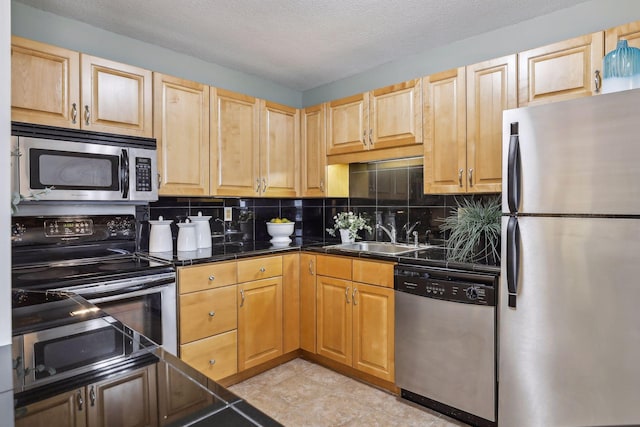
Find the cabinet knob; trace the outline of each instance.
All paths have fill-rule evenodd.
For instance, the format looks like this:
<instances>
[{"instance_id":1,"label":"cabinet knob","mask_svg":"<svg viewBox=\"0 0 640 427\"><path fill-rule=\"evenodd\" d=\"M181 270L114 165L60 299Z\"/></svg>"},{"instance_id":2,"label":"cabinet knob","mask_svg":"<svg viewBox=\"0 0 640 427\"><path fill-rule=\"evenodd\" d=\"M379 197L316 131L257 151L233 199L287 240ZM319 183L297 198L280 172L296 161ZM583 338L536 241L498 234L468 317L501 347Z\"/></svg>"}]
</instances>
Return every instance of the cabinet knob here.
<instances>
[{"instance_id":1,"label":"cabinet knob","mask_svg":"<svg viewBox=\"0 0 640 427\"><path fill-rule=\"evenodd\" d=\"M214 275L210 275L208 278L209 281L213 281L215 280L215 276Z\"/></svg>"},{"instance_id":2,"label":"cabinet knob","mask_svg":"<svg viewBox=\"0 0 640 427\"><path fill-rule=\"evenodd\" d=\"M266 268L264 267L260 267L259 271L262 273L266 272Z\"/></svg>"},{"instance_id":3,"label":"cabinet knob","mask_svg":"<svg viewBox=\"0 0 640 427\"><path fill-rule=\"evenodd\" d=\"M458 179L460 188L461 187L463 186L463 182L462 177L463 177L464 169L459 169L458 174Z\"/></svg>"},{"instance_id":4,"label":"cabinet knob","mask_svg":"<svg viewBox=\"0 0 640 427\"><path fill-rule=\"evenodd\" d=\"M90 402L92 407L95 406L96 400L96 395L94 387L95 386L91 386L90 393L89 392Z\"/></svg>"},{"instance_id":5,"label":"cabinet knob","mask_svg":"<svg viewBox=\"0 0 640 427\"><path fill-rule=\"evenodd\" d=\"M76 124L77 120L77 113L78 113L77 109L77 105L78 104L74 103L72 105L71 115L72 123L75 124Z\"/></svg>"},{"instance_id":6,"label":"cabinet knob","mask_svg":"<svg viewBox=\"0 0 640 427\"><path fill-rule=\"evenodd\" d=\"M468 171L468 178L469 186L472 187L473 187L473 168L470 168Z\"/></svg>"},{"instance_id":7,"label":"cabinet knob","mask_svg":"<svg viewBox=\"0 0 640 427\"><path fill-rule=\"evenodd\" d=\"M88 105L85 105L84 111L85 119L85 123L87 126L90 125L90 120L91 116L90 112L89 107Z\"/></svg>"},{"instance_id":8,"label":"cabinet knob","mask_svg":"<svg viewBox=\"0 0 640 427\"><path fill-rule=\"evenodd\" d=\"M600 92L602 81L601 74L599 70L595 70L594 82L595 86L595 91L596 93Z\"/></svg>"},{"instance_id":9,"label":"cabinet knob","mask_svg":"<svg viewBox=\"0 0 640 427\"><path fill-rule=\"evenodd\" d=\"M78 409L80 411L84 410L83 409L84 400L83 400L81 391L79 389L76 396L76 397Z\"/></svg>"},{"instance_id":10,"label":"cabinet knob","mask_svg":"<svg viewBox=\"0 0 640 427\"><path fill-rule=\"evenodd\" d=\"M215 311L211 311L207 314L211 317L214 317L215 315Z\"/></svg>"},{"instance_id":11,"label":"cabinet knob","mask_svg":"<svg viewBox=\"0 0 640 427\"><path fill-rule=\"evenodd\" d=\"M209 359L209 363L211 366L215 365L216 361L215 359L211 359L210 361Z\"/></svg>"}]
</instances>

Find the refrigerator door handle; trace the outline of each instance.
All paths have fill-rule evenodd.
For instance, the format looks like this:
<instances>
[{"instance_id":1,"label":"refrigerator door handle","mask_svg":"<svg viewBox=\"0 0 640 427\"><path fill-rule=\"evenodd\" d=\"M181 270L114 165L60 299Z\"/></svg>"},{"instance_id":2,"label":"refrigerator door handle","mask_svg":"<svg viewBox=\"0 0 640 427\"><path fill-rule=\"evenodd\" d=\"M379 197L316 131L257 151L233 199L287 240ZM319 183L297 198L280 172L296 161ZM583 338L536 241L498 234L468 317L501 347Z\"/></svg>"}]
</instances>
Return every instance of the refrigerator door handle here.
<instances>
[{"instance_id":1,"label":"refrigerator door handle","mask_svg":"<svg viewBox=\"0 0 640 427\"><path fill-rule=\"evenodd\" d=\"M520 202L521 174L521 167L519 143L519 126L518 121L510 124L511 130L509 143L507 177L507 200L510 213L517 213Z\"/></svg>"},{"instance_id":2,"label":"refrigerator door handle","mask_svg":"<svg viewBox=\"0 0 640 427\"><path fill-rule=\"evenodd\" d=\"M506 268L507 276L508 306L514 308L516 307L516 299L518 288L518 282L520 258L520 232L517 217L510 217L507 226Z\"/></svg>"}]
</instances>

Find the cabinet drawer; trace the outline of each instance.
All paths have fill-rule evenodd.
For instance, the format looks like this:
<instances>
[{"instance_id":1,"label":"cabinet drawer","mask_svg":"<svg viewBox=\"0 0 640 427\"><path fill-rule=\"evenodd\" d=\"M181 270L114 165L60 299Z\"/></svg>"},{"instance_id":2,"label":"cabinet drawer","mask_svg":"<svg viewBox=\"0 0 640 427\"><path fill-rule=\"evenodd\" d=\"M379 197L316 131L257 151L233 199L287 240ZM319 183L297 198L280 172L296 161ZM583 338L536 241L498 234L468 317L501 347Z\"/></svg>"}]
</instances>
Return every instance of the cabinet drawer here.
<instances>
[{"instance_id":1,"label":"cabinet drawer","mask_svg":"<svg viewBox=\"0 0 640 427\"><path fill-rule=\"evenodd\" d=\"M394 263L389 263L378 261L373 261L353 260L353 281L367 283L390 288L393 288L394 284Z\"/></svg>"},{"instance_id":2,"label":"cabinet drawer","mask_svg":"<svg viewBox=\"0 0 640 427\"><path fill-rule=\"evenodd\" d=\"M262 279L271 277L282 276L282 256L275 256L273 257L254 258L240 261L238 261L238 283Z\"/></svg>"},{"instance_id":3,"label":"cabinet drawer","mask_svg":"<svg viewBox=\"0 0 640 427\"><path fill-rule=\"evenodd\" d=\"M317 256L317 275L325 276L350 280L352 279L352 259L347 257L325 256Z\"/></svg>"},{"instance_id":4,"label":"cabinet drawer","mask_svg":"<svg viewBox=\"0 0 640 427\"><path fill-rule=\"evenodd\" d=\"M213 380L218 380L237 373L237 331L233 330L228 332L180 346L181 359L208 377Z\"/></svg>"},{"instance_id":5,"label":"cabinet drawer","mask_svg":"<svg viewBox=\"0 0 640 427\"><path fill-rule=\"evenodd\" d=\"M187 267L180 267L178 270L178 277L179 293L182 294L225 286L236 283L236 261L230 262L212 263L203 265Z\"/></svg>"},{"instance_id":6,"label":"cabinet drawer","mask_svg":"<svg viewBox=\"0 0 640 427\"><path fill-rule=\"evenodd\" d=\"M180 340L182 344L234 329L237 327L236 285L192 293L180 296L179 302L180 312Z\"/></svg>"}]
</instances>

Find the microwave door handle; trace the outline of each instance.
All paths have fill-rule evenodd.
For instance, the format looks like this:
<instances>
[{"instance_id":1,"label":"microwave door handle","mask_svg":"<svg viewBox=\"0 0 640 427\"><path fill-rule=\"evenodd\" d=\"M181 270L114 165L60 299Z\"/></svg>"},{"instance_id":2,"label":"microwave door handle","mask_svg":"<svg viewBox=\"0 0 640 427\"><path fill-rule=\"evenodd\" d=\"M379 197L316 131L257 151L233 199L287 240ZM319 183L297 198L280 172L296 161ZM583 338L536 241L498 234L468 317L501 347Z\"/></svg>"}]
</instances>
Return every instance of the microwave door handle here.
<instances>
[{"instance_id":1,"label":"microwave door handle","mask_svg":"<svg viewBox=\"0 0 640 427\"><path fill-rule=\"evenodd\" d=\"M122 149L121 160L121 178L122 198L126 200L129 196L129 161L128 152L126 149Z\"/></svg>"}]
</instances>

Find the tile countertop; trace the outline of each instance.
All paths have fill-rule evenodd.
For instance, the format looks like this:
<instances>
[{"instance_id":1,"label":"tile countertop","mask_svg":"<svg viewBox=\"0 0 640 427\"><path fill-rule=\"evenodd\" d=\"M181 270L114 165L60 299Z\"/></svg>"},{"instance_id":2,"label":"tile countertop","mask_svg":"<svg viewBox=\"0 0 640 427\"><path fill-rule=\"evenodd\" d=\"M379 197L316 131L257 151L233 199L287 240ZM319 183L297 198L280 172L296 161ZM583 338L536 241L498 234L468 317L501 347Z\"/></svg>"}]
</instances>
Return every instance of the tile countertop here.
<instances>
[{"instance_id":1,"label":"tile countertop","mask_svg":"<svg viewBox=\"0 0 640 427\"><path fill-rule=\"evenodd\" d=\"M142 254L172 262L177 267L257 256L262 256L294 251L306 251L325 254L349 256L361 258L385 260L406 264L419 265L495 274L500 274L500 266L457 262L447 260L444 248L432 247L400 255L386 255L363 251L343 250L333 247L340 242L324 242L312 239L295 238L290 244L283 246L274 246L268 241L250 241L216 244L209 248L186 252L146 253Z\"/></svg>"}]
</instances>

